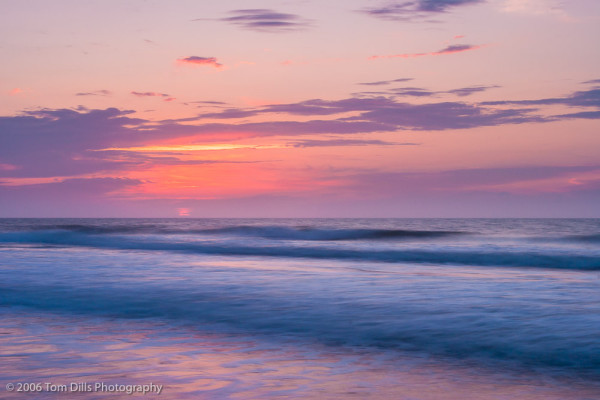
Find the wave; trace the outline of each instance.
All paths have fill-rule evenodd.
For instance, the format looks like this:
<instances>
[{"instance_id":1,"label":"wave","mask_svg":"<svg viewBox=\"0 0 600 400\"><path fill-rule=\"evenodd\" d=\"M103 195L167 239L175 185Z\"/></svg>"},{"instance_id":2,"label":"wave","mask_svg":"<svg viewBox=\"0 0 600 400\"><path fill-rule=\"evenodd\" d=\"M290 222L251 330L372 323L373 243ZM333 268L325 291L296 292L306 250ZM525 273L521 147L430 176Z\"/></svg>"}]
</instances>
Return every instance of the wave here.
<instances>
[{"instance_id":1,"label":"wave","mask_svg":"<svg viewBox=\"0 0 600 400\"><path fill-rule=\"evenodd\" d=\"M582 242L587 243L600 243L600 233L595 233L597 234L582 235L578 235L566 236L565 239L572 241Z\"/></svg>"},{"instance_id":2,"label":"wave","mask_svg":"<svg viewBox=\"0 0 600 400\"><path fill-rule=\"evenodd\" d=\"M480 358L554 367L566 367L600 373L600 342L590 316L569 313L533 314L528 310L516 315L510 303L488 307L484 313L479 306L454 306L449 298L449 304L433 301L423 303L381 298L378 303L318 291L307 297L292 292L282 295L262 293L259 297L253 288L233 287L224 292L221 288L199 283L169 287L144 283L77 285L73 282L57 284L22 283L18 285L9 285L0 281L0 306L25 307L41 310L132 319L150 318L190 325L206 330L273 335L279 338L301 337L314 339L328 345L356 346L426 352L461 358Z\"/></svg>"},{"instance_id":3,"label":"wave","mask_svg":"<svg viewBox=\"0 0 600 400\"><path fill-rule=\"evenodd\" d=\"M256 226L246 225L212 228L198 229L170 224L129 224L112 222L104 224L52 224L30 225L8 228L14 231L39 231L56 230L92 234L169 234L232 235L258 237L270 239L318 241L366 240L389 239L416 239L439 238L449 236L466 234L468 232L437 230L413 230L391 229L330 229L307 226L288 227L282 226Z\"/></svg>"},{"instance_id":4,"label":"wave","mask_svg":"<svg viewBox=\"0 0 600 400\"><path fill-rule=\"evenodd\" d=\"M54 225L30 226L27 230L34 231L55 231L53 230L72 232L76 232L88 234L113 234L158 233L168 233L166 232L161 232L161 229L155 225L117 225L111 224L111 225L81 224L58 224Z\"/></svg>"},{"instance_id":5,"label":"wave","mask_svg":"<svg viewBox=\"0 0 600 400\"><path fill-rule=\"evenodd\" d=\"M202 230L198 233L211 234L220 234L224 233L275 239L318 241L322 240L331 241L354 240L385 239L402 238L406 239L417 238L438 238L448 236L465 234L467 232L453 231L431 230L410 230L388 229L327 229L302 226L293 228L276 226L235 226L229 227Z\"/></svg>"},{"instance_id":6,"label":"wave","mask_svg":"<svg viewBox=\"0 0 600 400\"><path fill-rule=\"evenodd\" d=\"M368 250L326 247L270 246L254 246L232 245L198 241L190 242L163 241L125 236L103 236L57 230L53 231L0 233L0 243L22 243L67 246L79 246L109 249L153 251L168 251L230 256L256 256L342 260L371 261L398 263L416 263L449 264L476 266L501 266L591 270L600 270L600 256L565 253L520 252L514 251L441 250L436 251L411 249L401 250Z\"/></svg>"}]
</instances>

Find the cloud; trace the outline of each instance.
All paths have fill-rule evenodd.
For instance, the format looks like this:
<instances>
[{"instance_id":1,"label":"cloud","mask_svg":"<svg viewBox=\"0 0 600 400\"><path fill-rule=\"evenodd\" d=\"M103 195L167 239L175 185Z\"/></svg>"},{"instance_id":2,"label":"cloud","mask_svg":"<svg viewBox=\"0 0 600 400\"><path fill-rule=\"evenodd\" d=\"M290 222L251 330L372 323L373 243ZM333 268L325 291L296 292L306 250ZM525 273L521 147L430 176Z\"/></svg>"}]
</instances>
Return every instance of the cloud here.
<instances>
[{"instance_id":1,"label":"cloud","mask_svg":"<svg viewBox=\"0 0 600 400\"><path fill-rule=\"evenodd\" d=\"M115 152L98 150L144 147L148 144L194 136L201 142L202 136L225 141L241 137L296 136L326 134L349 135L408 130L417 131L435 131L473 128L511 124L538 123L569 119L600 119L600 88L587 91L581 91L562 97L528 100L471 103L463 101L433 101L415 104L409 101L401 101L393 96L383 96L368 98L352 97L335 100L313 99L294 103L269 105L251 108L228 108L218 113L207 113L183 120L152 121L131 116L133 111L113 108L90 110L83 108L28 111L16 116L0 117L0 176L7 178L50 177L71 177L94 173L104 173L145 167L154 163L183 164L187 163L172 153L173 159L144 158L131 151ZM349 138L338 138L331 140L314 139L294 142L300 147L367 145L383 145L383 143ZM548 116L545 107L555 105L592 108ZM269 114L281 114L277 119L265 118ZM250 120L232 121L236 118L247 118ZM263 117L256 121L249 118ZM518 107L522 105L538 107Z\"/></svg>"},{"instance_id":2,"label":"cloud","mask_svg":"<svg viewBox=\"0 0 600 400\"><path fill-rule=\"evenodd\" d=\"M384 125L393 126L397 130L403 129L418 130L433 130L466 129L484 126L492 126L508 124L515 124L546 121L543 117L530 114L528 109L519 109L502 110L480 107L476 105L459 102L441 102L426 104L396 103L391 106L381 107L363 112L359 116L343 118L347 121L369 121Z\"/></svg>"},{"instance_id":3,"label":"cloud","mask_svg":"<svg viewBox=\"0 0 600 400\"><path fill-rule=\"evenodd\" d=\"M240 9L229 11L230 17L222 18L221 20L238 26L244 29L259 32L270 32L274 33L295 31L309 27L310 21L294 14L283 13L268 9Z\"/></svg>"},{"instance_id":4,"label":"cloud","mask_svg":"<svg viewBox=\"0 0 600 400\"><path fill-rule=\"evenodd\" d=\"M345 139L330 139L328 140L306 140L294 142L290 143L292 147L298 147L302 148L311 147L330 147L353 146L367 146L371 145L382 146L396 146L400 145L405 146L420 145L417 143L399 143L376 140Z\"/></svg>"},{"instance_id":5,"label":"cloud","mask_svg":"<svg viewBox=\"0 0 600 400\"><path fill-rule=\"evenodd\" d=\"M182 58L178 59L177 62L183 64L187 64L203 66L212 66L216 68L220 68L223 67L223 64L219 63L215 57L208 57L192 56L188 56L190 57Z\"/></svg>"},{"instance_id":6,"label":"cloud","mask_svg":"<svg viewBox=\"0 0 600 400\"><path fill-rule=\"evenodd\" d=\"M16 186L8 185L2 185L0 180L0 192L3 196L10 197L17 196L22 198L28 196L41 196L46 199L49 197L57 197L64 198L73 195L79 197L93 197L112 192L128 187L143 184L141 180L121 177L102 177L100 178L70 178L53 182L21 185Z\"/></svg>"},{"instance_id":7,"label":"cloud","mask_svg":"<svg viewBox=\"0 0 600 400\"><path fill-rule=\"evenodd\" d=\"M218 101L193 101L188 103L199 104L202 106L221 106L226 105L229 103Z\"/></svg>"},{"instance_id":8,"label":"cloud","mask_svg":"<svg viewBox=\"0 0 600 400\"><path fill-rule=\"evenodd\" d=\"M133 179L120 177L105 177L101 178L70 178L60 182L54 183L40 184L41 186L54 187L58 193L63 194L66 192L85 193L90 194L104 193L117 190L127 186L138 185L144 182L137 179Z\"/></svg>"},{"instance_id":9,"label":"cloud","mask_svg":"<svg viewBox=\"0 0 600 400\"><path fill-rule=\"evenodd\" d=\"M120 159L105 159L88 150L101 148L113 143L128 142L129 138L142 136L135 129L127 126L135 126L145 121L129 117L133 111L124 111L113 108L103 110L73 110L67 109L30 111L18 116L8 117L0 117L0 162L18 166L18 168L10 171L2 171L2 176L29 177L67 176L123 168L127 162Z\"/></svg>"},{"instance_id":10,"label":"cloud","mask_svg":"<svg viewBox=\"0 0 600 400\"><path fill-rule=\"evenodd\" d=\"M392 3L385 6L365 9L360 12L381 19L393 21L419 21L430 18L432 15L444 13L455 7L485 2L485 0L414 0L412 1L405 1Z\"/></svg>"},{"instance_id":11,"label":"cloud","mask_svg":"<svg viewBox=\"0 0 600 400\"><path fill-rule=\"evenodd\" d=\"M519 187L518 183L535 182L545 181L556 178L564 178L564 182L568 183L572 174L600 171L600 165L582 165L578 166L523 166L492 168L480 168L425 172L409 172L405 173L391 172L370 172L351 174L346 174L345 178L352 190L366 191L374 193L386 193L391 196L412 193L440 193L441 191L462 192L488 191L497 188Z\"/></svg>"},{"instance_id":12,"label":"cloud","mask_svg":"<svg viewBox=\"0 0 600 400\"><path fill-rule=\"evenodd\" d=\"M425 97L434 96L437 92L431 91L423 88L413 87L405 87L392 89L389 92L402 96Z\"/></svg>"},{"instance_id":13,"label":"cloud","mask_svg":"<svg viewBox=\"0 0 600 400\"><path fill-rule=\"evenodd\" d=\"M585 111L583 112L571 113L559 115L556 117L561 118L573 118L594 119L600 119L600 111Z\"/></svg>"},{"instance_id":14,"label":"cloud","mask_svg":"<svg viewBox=\"0 0 600 400\"><path fill-rule=\"evenodd\" d=\"M380 96L371 98L352 98L337 100L314 99L297 103L269 105L262 108L246 109L229 109L222 113L223 117L236 116L246 117L275 113L305 116L330 116L339 115L337 119L298 121L245 122L236 124L212 124L198 125L196 130L205 129L213 131L241 131L263 136L287 134L292 135L323 133L355 133L386 132L402 130L432 130L465 129L477 127L549 121L548 118L533 114L534 110L527 108L499 109L461 102L442 102L423 104L415 104L397 101L393 98ZM198 115L199 122L205 118L219 118L219 113L211 113Z\"/></svg>"},{"instance_id":15,"label":"cloud","mask_svg":"<svg viewBox=\"0 0 600 400\"><path fill-rule=\"evenodd\" d=\"M234 108L230 108L224 110L220 112L213 113L209 113L201 114L203 118L229 119L244 118L256 115L259 112L254 110L249 110Z\"/></svg>"},{"instance_id":16,"label":"cloud","mask_svg":"<svg viewBox=\"0 0 600 400\"><path fill-rule=\"evenodd\" d=\"M97 178L76 178L66 179L54 182L13 186L0 185L0 208L5 216L50 217L60 217L78 215L82 217L101 214L114 216L114 207L123 203L112 193L130 189L144 183L140 180L121 177L99 177ZM120 216L127 217L131 214L125 213ZM119 204L109 204L115 202Z\"/></svg>"},{"instance_id":17,"label":"cloud","mask_svg":"<svg viewBox=\"0 0 600 400\"><path fill-rule=\"evenodd\" d=\"M433 91L425 88L415 87L406 87L394 88L378 91L369 91L354 93L353 95L360 97L369 96L401 96L424 97L433 97L442 94L452 94L460 97L464 97L493 88L501 87L496 85L490 85L488 86L475 86L453 89L445 91Z\"/></svg>"},{"instance_id":18,"label":"cloud","mask_svg":"<svg viewBox=\"0 0 600 400\"><path fill-rule=\"evenodd\" d=\"M510 105L514 104L523 105L565 105L575 107L595 107L600 108L600 88L596 88L584 91L578 91L570 95L563 97L538 99L532 100L515 100L491 101L480 103L483 105Z\"/></svg>"},{"instance_id":19,"label":"cloud","mask_svg":"<svg viewBox=\"0 0 600 400\"><path fill-rule=\"evenodd\" d=\"M23 92L24 91L20 88L14 88L7 93L10 94L8 95L15 96Z\"/></svg>"},{"instance_id":20,"label":"cloud","mask_svg":"<svg viewBox=\"0 0 600 400\"><path fill-rule=\"evenodd\" d=\"M129 148L116 150L116 149L99 150L99 155L107 158L128 160L129 166L142 167L160 165L200 165L223 164L253 164L261 161L244 161L222 160L188 159L182 159L176 156L182 155L182 150L175 151L176 145L174 151L160 151L153 148ZM167 154L167 156L157 156L156 153Z\"/></svg>"},{"instance_id":21,"label":"cloud","mask_svg":"<svg viewBox=\"0 0 600 400\"><path fill-rule=\"evenodd\" d=\"M171 122L159 123L143 119L133 118L129 116L133 111L110 108L103 110L91 110L80 108L75 110L65 109L29 111L17 116L0 117L0 178L21 179L25 178L72 177L96 173L109 174L119 171L151 167L158 164L171 165L191 165L248 162L246 161L220 161L191 159L180 159L177 153L171 153L171 157L150 155L132 151L105 150L138 146L145 146L150 143L193 135L199 133L227 132L237 128L234 124L214 124L182 125Z\"/></svg>"},{"instance_id":22,"label":"cloud","mask_svg":"<svg viewBox=\"0 0 600 400\"><path fill-rule=\"evenodd\" d=\"M285 113L297 115L330 115L358 111L369 110L375 108L384 107L396 103L392 99L384 97L363 99L357 98L350 98L338 100L328 100L316 99L308 100L296 103L272 105L266 107L260 111L266 112Z\"/></svg>"},{"instance_id":23,"label":"cloud","mask_svg":"<svg viewBox=\"0 0 600 400\"><path fill-rule=\"evenodd\" d=\"M164 102L170 102L176 100L176 98L172 97L168 94L164 93L150 92L143 92L131 91L130 93L135 96L138 97L158 97L162 98Z\"/></svg>"},{"instance_id":24,"label":"cloud","mask_svg":"<svg viewBox=\"0 0 600 400\"><path fill-rule=\"evenodd\" d=\"M587 84L600 84L600 79L592 79L594 80L590 80L582 82L582 83Z\"/></svg>"},{"instance_id":25,"label":"cloud","mask_svg":"<svg viewBox=\"0 0 600 400\"><path fill-rule=\"evenodd\" d=\"M530 14L536 15L551 14L562 16L566 15L559 1L555 0L504 0L502 7L503 11L511 13Z\"/></svg>"},{"instance_id":26,"label":"cloud","mask_svg":"<svg viewBox=\"0 0 600 400\"><path fill-rule=\"evenodd\" d=\"M428 56L434 56L451 54L474 50L480 49L484 46L480 45L474 45L462 44L460 45L450 45L440 50L434 52L424 53L406 53L391 55L385 55L381 56L377 55L369 57L368 59L372 60L384 58L414 58Z\"/></svg>"},{"instance_id":27,"label":"cloud","mask_svg":"<svg viewBox=\"0 0 600 400\"><path fill-rule=\"evenodd\" d=\"M362 99L354 98L332 101L317 99L308 100L296 103L268 105L262 108L245 109L239 108L232 108L216 113L211 113L201 114L198 118L211 118L222 119L247 117L269 113L277 113L306 116L327 115L331 115L354 111L359 111L380 105L387 104L392 100L382 97L374 99Z\"/></svg>"},{"instance_id":28,"label":"cloud","mask_svg":"<svg viewBox=\"0 0 600 400\"><path fill-rule=\"evenodd\" d=\"M386 85L391 84L397 82L404 82L409 81L415 79L413 78L401 78L397 79L384 81L366 82L362 83L358 83L359 85L376 86Z\"/></svg>"},{"instance_id":29,"label":"cloud","mask_svg":"<svg viewBox=\"0 0 600 400\"><path fill-rule=\"evenodd\" d=\"M170 97L170 95L169 94L153 92L143 92L131 91L130 93L138 97Z\"/></svg>"},{"instance_id":30,"label":"cloud","mask_svg":"<svg viewBox=\"0 0 600 400\"><path fill-rule=\"evenodd\" d=\"M103 90L105 89L101 90L98 90L90 92L81 92L74 94L77 96L107 96L112 95L112 92L108 90Z\"/></svg>"},{"instance_id":31,"label":"cloud","mask_svg":"<svg viewBox=\"0 0 600 400\"><path fill-rule=\"evenodd\" d=\"M497 88L501 87L496 85L492 85L490 86L475 86L459 88L446 91L446 93L454 94L458 96L463 97L469 96L475 93L482 92L492 88Z\"/></svg>"},{"instance_id":32,"label":"cloud","mask_svg":"<svg viewBox=\"0 0 600 400\"><path fill-rule=\"evenodd\" d=\"M550 121L557 119L534 114L535 109L527 108L517 108L503 109L458 101L450 102L436 102L424 104L416 104L398 101L391 96L368 97L355 97L338 100L313 99L296 103L269 105L259 108L242 108L228 109L222 112L201 114L197 117L198 121L208 118L213 119L243 118L274 113L304 116L332 116L339 115L337 119L320 120L316 119L302 122L292 121L246 122L235 124L206 124L207 129L222 131L242 131L265 135L281 134L286 133L292 135L318 133L350 133L406 130L431 130L466 129L475 127ZM405 94L430 97L430 93L418 88L401 89Z\"/></svg>"}]
</instances>

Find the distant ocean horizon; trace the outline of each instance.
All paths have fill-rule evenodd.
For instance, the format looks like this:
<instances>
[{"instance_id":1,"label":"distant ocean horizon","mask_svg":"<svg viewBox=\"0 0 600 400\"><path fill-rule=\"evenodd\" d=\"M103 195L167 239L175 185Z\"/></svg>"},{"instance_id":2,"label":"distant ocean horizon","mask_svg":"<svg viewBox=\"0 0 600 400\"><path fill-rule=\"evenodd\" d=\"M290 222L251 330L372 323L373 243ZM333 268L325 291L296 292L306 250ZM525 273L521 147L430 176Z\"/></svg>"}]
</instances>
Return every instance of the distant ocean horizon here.
<instances>
[{"instance_id":1,"label":"distant ocean horizon","mask_svg":"<svg viewBox=\"0 0 600 400\"><path fill-rule=\"evenodd\" d=\"M164 383L164 398L389 398L422 399L495 398L544 399L600 399L600 219L578 218L426 218L404 219L362 218L303 219L289 218L5 218L0 223L0 346L4 362L0 369L0 382L98 381L118 383Z\"/></svg>"}]
</instances>

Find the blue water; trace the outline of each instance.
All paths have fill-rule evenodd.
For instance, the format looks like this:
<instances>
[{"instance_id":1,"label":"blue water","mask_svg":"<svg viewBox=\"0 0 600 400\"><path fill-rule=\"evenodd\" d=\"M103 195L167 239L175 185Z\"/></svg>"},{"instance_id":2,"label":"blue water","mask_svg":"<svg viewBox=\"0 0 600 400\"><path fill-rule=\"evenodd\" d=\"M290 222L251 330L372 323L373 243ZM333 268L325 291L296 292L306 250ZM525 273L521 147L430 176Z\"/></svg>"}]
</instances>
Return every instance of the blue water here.
<instances>
[{"instance_id":1,"label":"blue water","mask_svg":"<svg viewBox=\"0 0 600 400\"><path fill-rule=\"evenodd\" d=\"M0 312L87 319L92 318L160 323L164 328L255 338L273 344L295 343L300 349L318 345L340 352L362 351L406 359L412 357L499 371L530 371L549 376L577 377L591 383L600 379L600 220L596 219L333 219L329 220L289 219L0 219Z\"/></svg>"}]
</instances>

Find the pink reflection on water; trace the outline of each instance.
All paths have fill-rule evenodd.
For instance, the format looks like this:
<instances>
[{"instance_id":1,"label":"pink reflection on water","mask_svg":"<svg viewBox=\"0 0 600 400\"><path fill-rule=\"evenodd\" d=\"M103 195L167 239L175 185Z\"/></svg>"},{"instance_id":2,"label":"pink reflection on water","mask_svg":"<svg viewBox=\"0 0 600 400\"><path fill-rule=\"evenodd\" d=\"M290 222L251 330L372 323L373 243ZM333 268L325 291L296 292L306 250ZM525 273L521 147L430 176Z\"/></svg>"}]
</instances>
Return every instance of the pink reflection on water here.
<instances>
[{"instance_id":1,"label":"pink reflection on water","mask_svg":"<svg viewBox=\"0 0 600 400\"><path fill-rule=\"evenodd\" d=\"M477 399L508 399L535 400L600 398L600 386L583 381L566 381L533 374L529 377L487 371L459 364L425 359L403 358L396 354L368 352L358 349L338 348L284 341L270 342L246 336L206 334L157 322L80 318L8 311L3 311L0 326L0 398L19 398L3 389L8 382L48 382L68 385L73 382L99 382L127 384L164 384L162 395L150 394L145 396L169 399L251 399L274 398L331 399L349 398L366 399L418 399L422 400ZM131 398L125 394L103 393L44 393L41 398ZM35 398L21 392L22 398Z\"/></svg>"}]
</instances>

